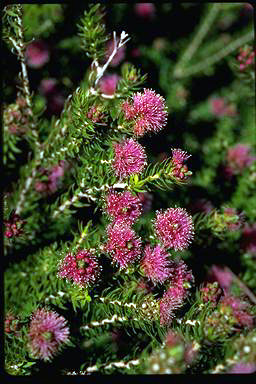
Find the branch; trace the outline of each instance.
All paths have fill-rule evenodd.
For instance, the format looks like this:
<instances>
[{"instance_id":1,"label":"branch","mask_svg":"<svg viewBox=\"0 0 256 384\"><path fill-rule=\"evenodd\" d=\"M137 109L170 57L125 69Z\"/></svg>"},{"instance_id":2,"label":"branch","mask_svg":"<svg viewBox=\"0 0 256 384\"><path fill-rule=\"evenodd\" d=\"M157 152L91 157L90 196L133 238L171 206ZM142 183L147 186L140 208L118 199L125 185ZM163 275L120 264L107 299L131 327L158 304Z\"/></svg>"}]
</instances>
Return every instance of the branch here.
<instances>
[{"instance_id":1,"label":"branch","mask_svg":"<svg viewBox=\"0 0 256 384\"><path fill-rule=\"evenodd\" d=\"M136 360L131 360L126 362L122 361L114 362L107 364L102 364L101 366L97 365L94 365L87 368L86 370L77 372L75 371L70 371L66 372L66 375L85 375L89 374L93 372L99 371L102 369L109 369L115 367L120 368L124 368L131 369L132 367L133 366L141 364L139 359L134 359Z\"/></svg>"}]
</instances>

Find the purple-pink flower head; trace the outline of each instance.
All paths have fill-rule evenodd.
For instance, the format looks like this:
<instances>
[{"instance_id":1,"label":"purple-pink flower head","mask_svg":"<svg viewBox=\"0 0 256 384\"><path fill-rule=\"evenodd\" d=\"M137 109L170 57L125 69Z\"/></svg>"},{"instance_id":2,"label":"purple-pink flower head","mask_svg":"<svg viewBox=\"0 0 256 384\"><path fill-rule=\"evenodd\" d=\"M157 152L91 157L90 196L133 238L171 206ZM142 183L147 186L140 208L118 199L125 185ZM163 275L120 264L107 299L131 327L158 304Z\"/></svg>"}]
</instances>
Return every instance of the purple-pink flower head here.
<instances>
[{"instance_id":1,"label":"purple-pink flower head","mask_svg":"<svg viewBox=\"0 0 256 384\"><path fill-rule=\"evenodd\" d=\"M142 210L142 205L139 197L135 196L129 191L120 192L110 191L106 197L106 204L105 209L107 213L110 217L116 221L123 221L127 223L134 223L141 214Z\"/></svg>"},{"instance_id":2,"label":"purple-pink flower head","mask_svg":"<svg viewBox=\"0 0 256 384\"><path fill-rule=\"evenodd\" d=\"M105 246L105 250L112 258L113 262L117 263L120 267L120 269L124 269L130 264L137 260L141 253L141 240L136 234L134 230L128 225L122 222L118 222L114 224L110 224L107 228L107 242Z\"/></svg>"},{"instance_id":3,"label":"purple-pink flower head","mask_svg":"<svg viewBox=\"0 0 256 384\"><path fill-rule=\"evenodd\" d=\"M82 287L86 287L94 283L100 272L100 267L95 257L92 256L89 250L79 250L74 256L72 253L68 253L64 259L59 263L58 273L58 277L65 278L70 281Z\"/></svg>"},{"instance_id":4,"label":"purple-pink flower head","mask_svg":"<svg viewBox=\"0 0 256 384\"><path fill-rule=\"evenodd\" d=\"M46 64L49 60L49 51L46 44L43 41L40 40L32 42L27 46L25 56L26 54L27 65L32 68L39 68Z\"/></svg>"},{"instance_id":5,"label":"purple-pink flower head","mask_svg":"<svg viewBox=\"0 0 256 384\"><path fill-rule=\"evenodd\" d=\"M227 156L226 158L228 170L229 170L231 174L238 174L240 173L254 161L256 160L256 157L250 155L250 147L244 144L237 144L237 145L233 147L228 149Z\"/></svg>"},{"instance_id":6,"label":"purple-pink flower head","mask_svg":"<svg viewBox=\"0 0 256 384\"><path fill-rule=\"evenodd\" d=\"M172 163L174 167L172 171L172 173L173 175L181 180L186 179L187 177L186 173L188 172L188 168L186 164L185 166L184 163L191 155L190 156L187 152L180 149L173 148L172 151Z\"/></svg>"},{"instance_id":7,"label":"purple-pink flower head","mask_svg":"<svg viewBox=\"0 0 256 384\"><path fill-rule=\"evenodd\" d=\"M141 173L146 165L147 159L145 151L143 147L139 143L132 139L126 139L121 142L114 144L114 153L115 151L114 160L112 166L114 170L116 175L121 179L123 179L133 174Z\"/></svg>"},{"instance_id":8,"label":"purple-pink flower head","mask_svg":"<svg viewBox=\"0 0 256 384\"><path fill-rule=\"evenodd\" d=\"M158 212L155 220L154 221L154 226L155 232L159 239L163 244L167 248L174 248L174 250L182 250L187 248L192 239L194 235L194 228L192 218L192 216L188 214L186 210L182 208L170 208L163 212Z\"/></svg>"},{"instance_id":9,"label":"purple-pink flower head","mask_svg":"<svg viewBox=\"0 0 256 384\"><path fill-rule=\"evenodd\" d=\"M135 13L140 17L145 18L152 18L155 14L155 7L154 3L136 3L134 6Z\"/></svg>"},{"instance_id":10,"label":"purple-pink flower head","mask_svg":"<svg viewBox=\"0 0 256 384\"><path fill-rule=\"evenodd\" d=\"M149 244L145 248L143 261L142 259L141 264L142 269L147 277L156 285L158 283L162 283L171 275L170 263L168 259L169 255L164 248L163 249L159 244L152 249Z\"/></svg>"},{"instance_id":11,"label":"purple-pink flower head","mask_svg":"<svg viewBox=\"0 0 256 384\"><path fill-rule=\"evenodd\" d=\"M117 74L109 74L111 75L106 75L101 78L99 82L100 91L104 94L108 95L112 95L115 93L117 86L118 82L120 78Z\"/></svg>"},{"instance_id":12,"label":"purple-pink flower head","mask_svg":"<svg viewBox=\"0 0 256 384\"><path fill-rule=\"evenodd\" d=\"M56 312L48 310L42 309L37 309L33 314L31 318L28 335L28 346L31 352L34 357L46 361L51 359L69 339L69 327L67 326L67 322L64 317L60 316Z\"/></svg>"},{"instance_id":13,"label":"purple-pink flower head","mask_svg":"<svg viewBox=\"0 0 256 384\"><path fill-rule=\"evenodd\" d=\"M127 120L134 120L134 134L138 137L142 136L148 132L157 132L161 130L166 125L168 116L167 109L164 98L151 89L144 89L144 93L137 92L133 98L133 103L131 104L127 101L122 104L122 108L124 112L124 115Z\"/></svg>"},{"instance_id":14,"label":"purple-pink flower head","mask_svg":"<svg viewBox=\"0 0 256 384\"><path fill-rule=\"evenodd\" d=\"M172 272L170 276L170 285L168 289L165 293L160 301L160 325L166 325L170 323L174 315L174 311L180 307L181 307L188 294L188 289L187 283L193 282L194 278L191 272L183 261L176 262L171 262L171 268Z\"/></svg>"}]
</instances>

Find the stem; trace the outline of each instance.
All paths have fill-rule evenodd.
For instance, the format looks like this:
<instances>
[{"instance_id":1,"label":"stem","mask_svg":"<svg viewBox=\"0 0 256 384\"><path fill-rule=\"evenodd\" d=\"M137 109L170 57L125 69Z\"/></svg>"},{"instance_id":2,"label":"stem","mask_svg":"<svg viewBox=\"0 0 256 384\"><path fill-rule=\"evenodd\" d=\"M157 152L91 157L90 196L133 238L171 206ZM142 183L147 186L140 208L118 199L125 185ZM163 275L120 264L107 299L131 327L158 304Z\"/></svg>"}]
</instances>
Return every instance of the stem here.
<instances>
[{"instance_id":1,"label":"stem","mask_svg":"<svg viewBox=\"0 0 256 384\"><path fill-rule=\"evenodd\" d=\"M243 291L250 299L255 305L256 303L256 298L255 296L250 290L235 274L227 267L225 267L224 270L225 270L231 274L233 279L240 287Z\"/></svg>"},{"instance_id":2,"label":"stem","mask_svg":"<svg viewBox=\"0 0 256 384\"><path fill-rule=\"evenodd\" d=\"M101 366L97 365L89 366L91 367L86 368L86 370L77 372L75 371L70 372L66 372L66 375L85 375L89 374L93 372L99 371L102 369L109 369L115 367L120 368L124 368L131 369L132 366L141 364L139 359L134 359L136 360L131 360L126 362L122 361L114 362L107 364L102 364Z\"/></svg>"},{"instance_id":3,"label":"stem","mask_svg":"<svg viewBox=\"0 0 256 384\"><path fill-rule=\"evenodd\" d=\"M221 60L228 55L234 51L235 51L241 46L247 43L254 38L254 32L252 31L239 38L238 38L232 42L227 46L223 48L219 51L203 60L198 63L191 66L187 69L179 69L178 71L174 71L174 77L178 78L182 78L193 75L200 72L206 68L212 65Z\"/></svg>"},{"instance_id":4,"label":"stem","mask_svg":"<svg viewBox=\"0 0 256 384\"><path fill-rule=\"evenodd\" d=\"M87 330L95 327L104 326L105 324L109 324L117 322L122 322L130 320L126 317L118 317L115 313L111 319L104 319L98 322L99 321L93 321L90 323L86 325L80 327L81 330Z\"/></svg>"},{"instance_id":5,"label":"stem","mask_svg":"<svg viewBox=\"0 0 256 384\"><path fill-rule=\"evenodd\" d=\"M184 64L185 63L190 61L192 57L199 47L214 21L219 11L221 5L217 3L216 3L212 5L209 5L209 9L208 14L204 17L203 22L199 28L192 41L188 46L181 58L176 65L173 73L174 77L179 77L182 72L182 68Z\"/></svg>"}]
</instances>

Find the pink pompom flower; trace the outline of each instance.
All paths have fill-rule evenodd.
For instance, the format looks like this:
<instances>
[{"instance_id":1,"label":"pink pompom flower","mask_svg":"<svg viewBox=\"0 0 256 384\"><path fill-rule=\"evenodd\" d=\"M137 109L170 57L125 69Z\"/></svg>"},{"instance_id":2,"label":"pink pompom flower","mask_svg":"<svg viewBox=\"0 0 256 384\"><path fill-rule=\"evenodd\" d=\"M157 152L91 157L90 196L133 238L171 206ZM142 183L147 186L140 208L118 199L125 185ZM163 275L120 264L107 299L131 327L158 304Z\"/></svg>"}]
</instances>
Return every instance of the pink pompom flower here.
<instances>
[{"instance_id":1,"label":"pink pompom flower","mask_svg":"<svg viewBox=\"0 0 256 384\"><path fill-rule=\"evenodd\" d=\"M137 16L144 18L152 18L155 14L155 7L154 3L138 3L134 5L134 9Z\"/></svg>"},{"instance_id":2,"label":"pink pompom flower","mask_svg":"<svg viewBox=\"0 0 256 384\"><path fill-rule=\"evenodd\" d=\"M124 113L125 119L130 120L134 120L134 134L139 137L143 135L148 132L157 132L164 128L167 123L167 118L168 114L167 109L164 98L151 89L144 89L144 93L137 92L134 96L132 105L129 101L125 101L122 105L122 108Z\"/></svg>"},{"instance_id":3,"label":"pink pompom flower","mask_svg":"<svg viewBox=\"0 0 256 384\"><path fill-rule=\"evenodd\" d=\"M106 205L105 209L107 213L110 217L116 221L123 221L130 224L134 223L141 214L142 209L141 208L142 205L140 199L136 196L135 196L129 191L119 192L111 191L106 197Z\"/></svg>"},{"instance_id":4,"label":"pink pompom flower","mask_svg":"<svg viewBox=\"0 0 256 384\"><path fill-rule=\"evenodd\" d=\"M99 82L100 91L104 94L109 95L113 95L116 91L117 85L120 78L121 77L116 74L110 74L102 77Z\"/></svg>"},{"instance_id":5,"label":"pink pompom flower","mask_svg":"<svg viewBox=\"0 0 256 384\"><path fill-rule=\"evenodd\" d=\"M28 347L35 358L41 359L45 361L51 360L54 355L58 352L63 345L69 341L69 328L66 319L55 312L44 309L37 309L33 314L31 318L28 335Z\"/></svg>"},{"instance_id":6,"label":"pink pompom flower","mask_svg":"<svg viewBox=\"0 0 256 384\"><path fill-rule=\"evenodd\" d=\"M184 162L190 157L192 156L187 153L187 152L180 149L174 148L172 148L172 162L174 167L173 167L172 171L172 175L181 180L186 179L189 174L191 174L191 172L188 172L188 168L187 165L184 165Z\"/></svg>"},{"instance_id":7,"label":"pink pompom flower","mask_svg":"<svg viewBox=\"0 0 256 384\"><path fill-rule=\"evenodd\" d=\"M156 285L157 283L161 283L165 282L170 275L172 271L170 267L170 263L168 259L169 255L164 248L159 245L156 246L152 249L149 244L145 248L143 261L142 259L141 264L142 269L147 277Z\"/></svg>"},{"instance_id":8,"label":"pink pompom flower","mask_svg":"<svg viewBox=\"0 0 256 384\"><path fill-rule=\"evenodd\" d=\"M186 210L182 208L170 208L163 212L158 212L155 220L154 221L154 226L155 232L157 236L166 248L174 248L174 250L182 250L188 247L189 244L193 238L194 234L194 228L193 223L192 216L188 214Z\"/></svg>"},{"instance_id":9,"label":"pink pompom flower","mask_svg":"<svg viewBox=\"0 0 256 384\"><path fill-rule=\"evenodd\" d=\"M87 287L95 282L98 276L100 271L100 267L95 257L91 256L90 250L79 250L74 256L72 253L68 253L63 260L60 261L58 268L58 272L57 276L60 278L65 278L70 281L82 287Z\"/></svg>"},{"instance_id":10,"label":"pink pompom flower","mask_svg":"<svg viewBox=\"0 0 256 384\"><path fill-rule=\"evenodd\" d=\"M133 174L141 173L146 165L146 154L144 149L139 143L132 139L126 139L121 142L113 145L114 146L115 156L112 165L116 175L121 179L123 179Z\"/></svg>"},{"instance_id":11,"label":"pink pompom flower","mask_svg":"<svg viewBox=\"0 0 256 384\"><path fill-rule=\"evenodd\" d=\"M107 242L104 248L107 253L111 256L113 261L120 266L120 270L125 268L139 258L141 251L141 240L136 234L134 230L128 225L122 222L119 222L114 224L110 224L107 228Z\"/></svg>"},{"instance_id":12,"label":"pink pompom flower","mask_svg":"<svg viewBox=\"0 0 256 384\"><path fill-rule=\"evenodd\" d=\"M40 40L32 42L27 46L25 56L26 54L27 65L32 68L40 68L46 64L49 60L49 51L46 44L43 41Z\"/></svg>"}]
</instances>

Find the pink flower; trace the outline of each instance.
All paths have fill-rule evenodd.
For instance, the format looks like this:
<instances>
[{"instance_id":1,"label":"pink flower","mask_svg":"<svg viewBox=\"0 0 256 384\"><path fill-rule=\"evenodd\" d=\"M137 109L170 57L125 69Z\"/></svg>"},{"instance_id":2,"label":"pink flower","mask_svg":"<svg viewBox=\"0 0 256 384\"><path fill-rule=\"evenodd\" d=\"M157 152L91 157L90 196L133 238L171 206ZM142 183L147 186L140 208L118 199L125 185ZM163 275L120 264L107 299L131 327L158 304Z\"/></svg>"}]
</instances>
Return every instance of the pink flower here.
<instances>
[{"instance_id":1,"label":"pink flower","mask_svg":"<svg viewBox=\"0 0 256 384\"><path fill-rule=\"evenodd\" d=\"M221 287L224 291L228 291L230 290L233 279L233 277L229 270L221 268L216 265L212 265L208 272L209 278L212 281L217 281Z\"/></svg>"},{"instance_id":2,"label":"pink flower","mask_svg":"<svg viewBox=\"0 0 256 384\"><path fill-rule=\"evenodd\" d=\"M108 240L105 246L105 251L110 254L114 262L120 266L120 269L124 269L130 264L134 262L140 256L141 252L141 240L136 234L129 226L124 223L119 222L113 225L111 223L107 228L107 232Z\"/></svg>"},{"instance_id":3,"label":"pink flower","mask_svg":"<svg viewBox=\"0 0 256 384\"><path fill-rule=\"evenodd\" d=\"M106 75L101 78L99 82L100 91L104 94L108 95L112 95L115 93L120 76L119 76L116 74L109 74L111 75Z\"/></svg>"},{"instance_id":4,"label":"pink flower","mask_svg":"<svg viewBox=\"0 0 256 384\"><path fill-rule=\"evenodd\" d=\"M158 212L156 218L154 222L154 226L155 232L158 237L165 247L170 248L174 248L174 250L182 250L187 248L192 239L194 235L194 228L192 218L192 216L187 213L185 209L181 208L170 208L163 212Z\"/></svg>"},{"instance_id":5,"label":"pink flower","mask_svg":"<svg viewBox=\"0 0 256 384\"><path fill-rule=\"evenodd\" d=\"M215 307L217 304L222 294L222 290L219 285L218 282L213 282L215 283L206 283L206 285L200 288L200 292L201 298L203 302L210 302L212 303L212 307Z\"/></svg>"},{"instance_id":6,"label":"pink flower","mask_svg":"<svg viewBox=\"0 0 256 384\"><path fill-rule=\"evenodd\" d=\"M170 278L170 285L168 289L165 293L160 301L160 325L168 325L171 321L174 315L175 310L181 307L188 293L186 284L193 281L194 279L191 271L189 271L187 265L182 261L177 262L172 262L172 272Z\"/></svg>"},{"instance_id":7,"label":"pink flower","mask_svg":"<svg viewBox=\"0 0 256 384\"><path fill-rule=\"evenodd\" d=\"M231 174L238 174L240 173L254 161L256 160L256 157L250 155L250 147L244 144L237 144L237 145L233 147L228 149L227 155L226 159L228 168L229 169Z\"/></svg>"},{"instance_id":8,"label":"pink flower","mask_svg":"<svg viewBox=\"0 0 256 384\"><path fill-rule=\"evenodd\" d=\"M245 252L251 253L251 254L256 256L256 223L253 223L251 227L247 224L246 223L242 231L241 246L241 247L244 251Z\"/></svg>"},{"instance_id":9,"label":"pink flower","mask_svg":"<svg viewBox=\"0 0 256 384\"><path fill-rule=\"evenodd\" d=\"M43 41L39 40L31 43L27 46L26 51L26 55L27 65L31 67L32 68L39 68L46 64L49 60L49 51L46 45Z\"/></svg>"},{"instance_id":10,"label":"pink flower","mask_svg":"<svg viewBox=\"0 0 256 384\"><path fill-rule=\"evenodd\" d=\"M254 363L249 363L251 362L245 363L241 362L234 365L232 367L228 372L228 373L235 374L248 374L256 372L256 364Z\"/></svg>"},{"instance_id":11,"label":"pink flower","mask_svg":"<svg viewBox=\"0 0 256 384\"><path fill-rule=\"evenodd\" d=\"M255 62L255 53L256 52L252 51L251 47L241 47L240 49L240 53L237 58L238 62L240 63L239 67L240 71L243 71L249 67L253 64L254 66Z\"/></svg>"},{"instance_id":12,"label":"pink flower","mask_svg":"<svg viewBox=\"0 0 256 384\"><path fill-rule=\"evenodd\" d=\"M184 163L191 155L190 156L187 152L180 149L173 148L172 151L172 162L174 166L174 167L172 170L172 175L181 180L186 179L187 177L188 168Z\"/></svg>"},{"instance_id":13,"label":"pink flower","mask_svg":"<svg viewBox=\"0 0 256 384\"><path fill-rule=\"evenodd\" d=\"M99 274L100 267L95 257L92 256L89 250L82 250L73 255L69 252L64 259L59 263L58 270L58 277L67 279L82 287L86 287L90 285L95 282Z\"/></svg>"},{"instance_id":14,"label":"pink flower","mask_svg":"<svg viewBox=\"0 0 256 384\"><path fill-rule=\"evenodd\" d=\"M116 54L114 56L110 64L110 66L115 67L125 58L125 54L126 48L124 44L123 46L118 49ZM110 57L114 49L114 40L112 40L108 42L106 48L106 61ZM117 45L118 43L118 38L117 40Z\"/></svg>"},{"instance_id":15,"label":"pink flower","mask_svg":"<svg viewBox=\"0 0 256 384\"><path fill-rule=\"evenodd\" d=\"M56 79L52 78L47 78L42 80L41 81L39 87L40 92L44 95L47 96L50 94L54 93L56 91L56 87L57 83Z\"/></svg>"},{"instance_id":16,"label":"pink flower","mask_svg":"<svg viewBox=\"0 0 256 384\"><path fill-rule=\"evenodd\" d=\"M124 112L125 118L128 120L134 120L134 132L136 136L143 136L147 132L158 132L166 125L168 116L167 109L164 98L150 89L144 89L144 93L137 92L133 98L133 104L131 104L127 101L122 104L122 108Z\"/></svg>"},{"instance_id":17,"label":"pink flower","mask_svg":"<svg viewBox=\"0 0 256 384\"><path fill-rule=\"evenodd\" d=\"M132 139L126 139L121 142L114 144L115 155L113 164L112 165L116 175L121 179L123 179L132 174L141 173L146 165L146 154L144 149L139 143Z\"/></svg>"},{"instance_id":18,"label":"pink flower","mask_svg":"<svg viewBox=\"0 0 256 384\"><path fill-rule=\"evenodd\" d=\"M60 350L61 346L68 342L69 338L69 329L67 325L67 322L64 317L60 316L56 312L43 309L37 309L32 316L28 334L28 340L29 338L28 346L32 353L35 358L43 359L45 361L49 360Z\"/></svg>"},{"instance_id":19,"label":"pink flower","mask_svg":"<svg viewBox=\"0 0 256 384\"><path fill-rule=\"evenodd\" d=\"M141 203L139 198L128 191L120 192L111 191L106 197L106 211L109 216L117 221L124 221L131 224L135 222L135 221L141 214Z\"/></svg>"},{"instance_id":20,"label":"pink flower","mask_svg":"<svg viewBox=\"0 0 256 384\"><path fill-rule=\"evenodd\" d=\"M134 6L135 13L140 17L145 18L152 18L155 14L155 7L154 3L136 3Z\"/></svg>"},{"instance_id":21,"label":"pink flower","mask_svg":"<svg viewBox=\"0 0 256 384\"><path fill-rule=\"evenodd\" d=\"M149 244L145 248L143 260L141 262L141 266L145 274L155 285L158 283L163 283L170 275L172 271L170 268L169 255L161 246L157 245L152 249Z\"/></svg>"}]
</instances>

